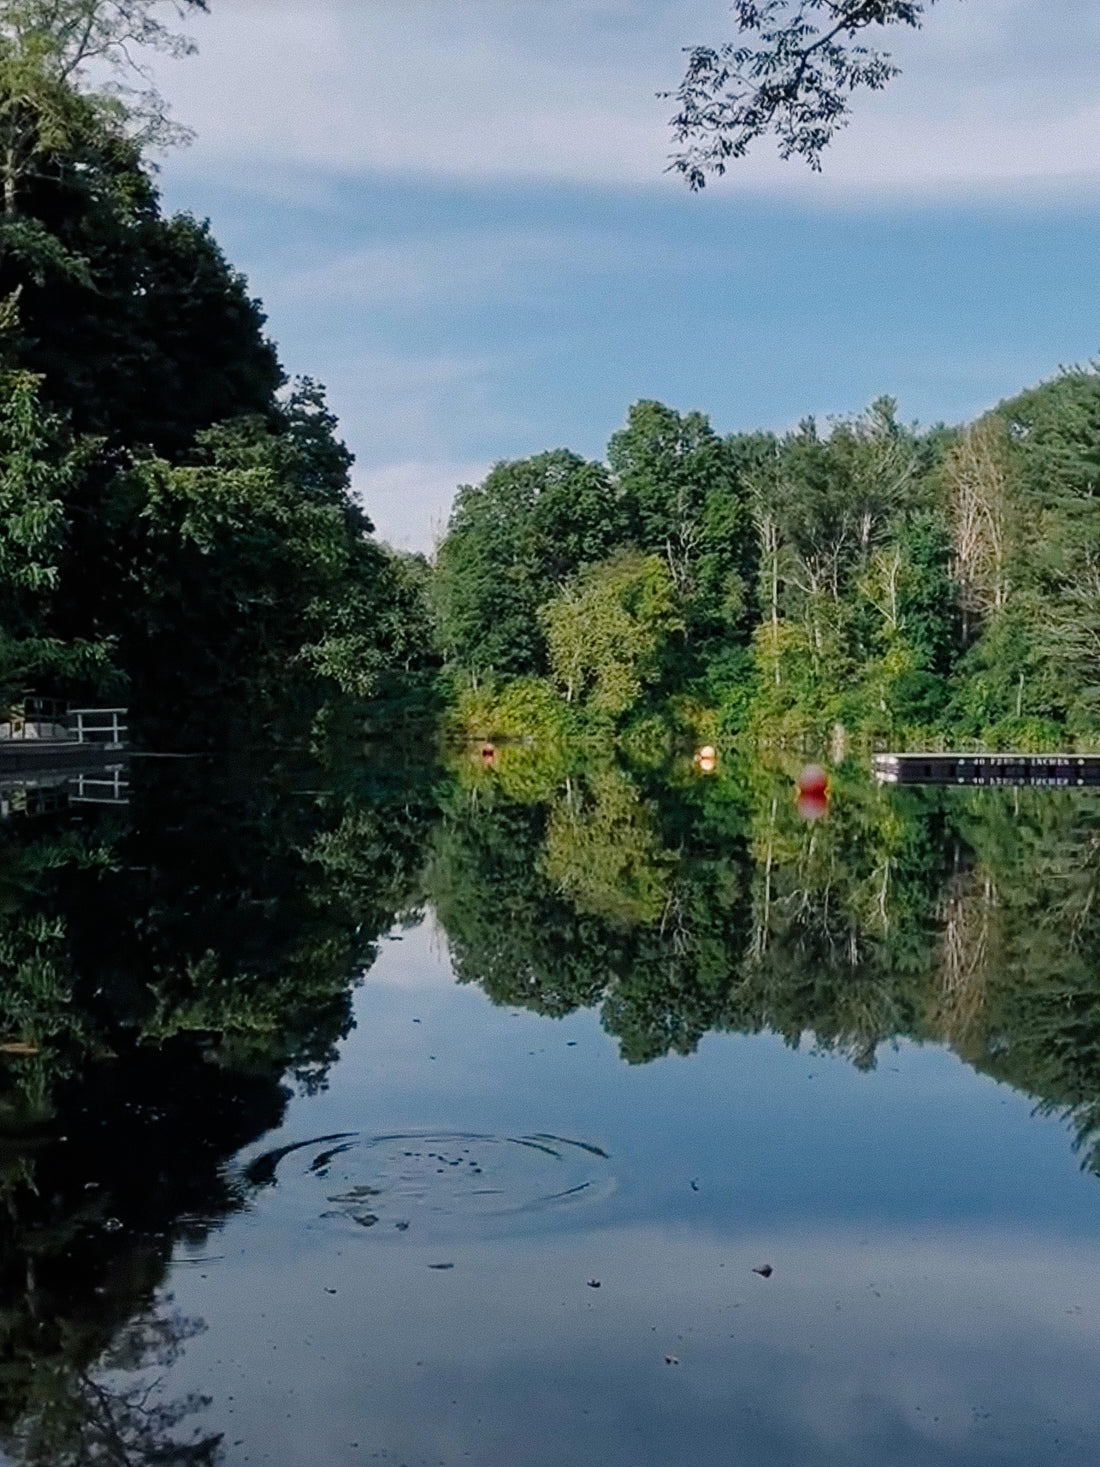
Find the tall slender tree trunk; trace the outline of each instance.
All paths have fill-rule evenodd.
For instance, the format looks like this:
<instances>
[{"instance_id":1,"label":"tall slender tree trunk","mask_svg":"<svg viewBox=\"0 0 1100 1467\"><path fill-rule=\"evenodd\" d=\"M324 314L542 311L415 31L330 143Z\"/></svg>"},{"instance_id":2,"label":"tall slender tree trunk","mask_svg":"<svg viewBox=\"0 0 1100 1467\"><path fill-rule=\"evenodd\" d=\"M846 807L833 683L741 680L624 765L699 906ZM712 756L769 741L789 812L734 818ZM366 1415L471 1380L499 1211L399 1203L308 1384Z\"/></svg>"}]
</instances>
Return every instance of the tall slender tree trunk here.
<instances>
[{"instance_id":1,"label":"tall slender tree trunk","mask_svg":"<svg viewBox=\"0 0 1100 1467\"><path fill-rule=\"evenodd\" d=\"M17 215L17 165L14 145L9 144L4 157L3 188L4 219L9 222Z\"/></svg>"},{"instance_id":2,"label":"tall slender tree trunk","mask_svg":"<svg viewBox=\"0 0 1100 1467\"><path fill-rule=\"evenodd\" d=\"M778 533L774 521L769 520L767 525L768 547L771 558L770 597L770 608L774 665L774 679L777 687L780 683L779 628L778 601L779 573L778 568Z\"/></svg>"}]
</instances>

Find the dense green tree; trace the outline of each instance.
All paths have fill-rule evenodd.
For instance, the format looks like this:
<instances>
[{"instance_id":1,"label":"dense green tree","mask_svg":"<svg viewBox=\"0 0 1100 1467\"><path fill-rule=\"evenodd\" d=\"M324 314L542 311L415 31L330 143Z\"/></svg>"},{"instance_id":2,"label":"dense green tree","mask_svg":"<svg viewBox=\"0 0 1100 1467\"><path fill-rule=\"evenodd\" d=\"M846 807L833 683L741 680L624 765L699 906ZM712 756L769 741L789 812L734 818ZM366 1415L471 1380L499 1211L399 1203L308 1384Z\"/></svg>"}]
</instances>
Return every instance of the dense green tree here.
<instances>
[{"instance_id":1,"label":"dense green tree","mask_svg":"<svg viewBox=\"0 0 1100 1467\"><path fill-rule=\"evenodd\" d=\"M180 54L191 48L166 22L204 4L194 0L12 0L0 8L0 278L7 374L0 388L6 436L2 509L11 555L0 557L0 682L11 696L24 688L83 699L106 689L129 698L140 734L181 746L274 734L301 736L327 695L369 701L405 695L408 679L431 662L424 575L371 540L372 525L349 491L349 455L318 385L306 379L288 392L262 313L204 225L187 216L164 217L144 149L172 139L163 101L143 84L140 55L150 47Z\"/></svg>"},{"instance_id":2,"label":"dense green tree","mask_svg":"<svg viewBox=\"0 0 1100 1467\"><path fill-rule=\"evenodd\" d=\"M3 230L11 232L23 214L23 194L29 182L56 181L65 166L59 162L68 149L88 142L94 135L136 136L145 143L176 140L183 131L170 126L163 101L151 86L136 52L150 48L181 56L192 49L186 38L170 30L159 17L168 9L180 17L188 10L206 10L206 0L5 0L0 16L0 187L3 199ZM25 241L34 234L24 228Z\"/></svg>"},{"instance_id":3,"label":"dense green tree","mask_svg":"<svg viewBox=\"0 0 1100 1467\"><path fill-rule=\"evenodd\" d=\"M347 456L315 386L309 383L280 409L278 433L262 418L241 419L198 433L190 464L177 465L161 459L139 460L110 479L71 554L69 615L76 626L90 617L119 631L121 661L133 684L136 712L146 732L171 741L221 742L235 722L243 729L285 731L329 693L342 693L364 701L377 694L387 671L416 662L424 652L409 645L415 598L396 559L370 538L371 523L349 493ZM82 569L98 562L99 575L80 583ZM104 560L116 567L115 579L101 577ZM92 554L94 544L103 545L104 558Z\"/></svg>"},{"instance_id":4,"label":"dense green tree","mask_svg":"<svg viewBox=\"0 0 1100 1467\"><path fill-rule=\"evenodd\" d=\"M637 403L609 446L610 481L597 465L601 494L582 506L588 539L549 571L536 549L532 460L463 495L439 555L435 600L450 657L476 674L493 672L483 697L461 705L457 726L482 735L577 737L577 721L553 716L546 690L555 684L569 707L601 711L592 689L618 681L626 691L613 700L622 727L664 707L667 737L707 742L742 734L772 742L854 736L863 743L966 739L997 746L1048 749L1100 737L1100 391L1095 368L1069 370L959 429L916 430L900 422L893 400L880 398L862 415L821 426L808 419L790 434L718 437L701 414L682 415L657 402ZM637 623L616 599L621 570L640 554L663 563L673 592L656 677L628 675ZM513 693L507 680L517 675L544 679ZM579 553L582 565L571 572L563 561Z\"/></svg>"},{"instance_id":5,"label":"dense green tree","mask_svg":"<svg viewBox=\"0 0 1100 1467\"><path fill-rule=\"evenodd\" d=\"M263 336L263 318L240 276L228 266L205 226L185 216L166 219L142 155L143 147L171 139L163 102L154 92L128 84L142 78L138 51L150 47L180 52L189 48L158 16L206 6L198 0L6 0L0 19L0 171L4 204L0 225L0 292L19 298L22 333L18 362L43 376L45 401L69 413L76 429L104 435L113 445L148 444L173 456L184 451L194 431L240 413L266 411L282 376L273 349Z\"/></svg>"},{"instance_id":6,"label":"dense green tree","mask_svg":"<svg viewBox=\"0 0 1100 1467\"><path fill-rule=\"evenodd\" d=\"M681 603L688 645L736 637L744 627L755 549L748 507L747 474L773 450L767 435L747 435L723 441L702 413L681 414L657 401L642 401L631 407L625 427L612 436L607 454L629 512L631 537L640 549L665 560Z\"/></svg>"},{"instance_id":7,"label":"dense green tree","mask_svg":"<svg viewBox=\"0 0 1100 1467\"><path fill-rule=\"evenodd\" d=\"M684 625L678 614L674 581L665 561L656 557L624 552L610 560L582 571L538 611L547 642L552 674L569 702L584 700L593 711L615 718L627 712L640 698L645 687L658 679L668 639Z\"/></svg>"},{"instance_id":8,"label":"dense green tree","mask_svg":"<svg viewBox=\"0 0 1100 1467\"><path fill-rule=\"evenodd\" d=\"M827 435L810 419L783 440L753 480L753 511L759 545L756 728L772 726L796 736L836 721L884 734L898 722L936 714L947 696L936 680L946 671L947 647L953 633L954 590L947 575L947 548L932 510L928 474L937 449L897 421L895 403L884 397L858 419L838 422Z\"/></svg>"},{"instance_id":9,"label":"dense green tree","mask_svg":"<svg viewBox=\"0 0 1100 1467\"><path fill-rule=\"evenodd\" d=\"M476 676L491 673L515 674L544 671L546 652L537 609L581 566L598 562L624 542L625 523L621 497L604 467L561 450L527 460L497 464L481 485L460 488L436 563L435 594L441 643L449 656Z\"/></svg>"},{"instance_id":10,"label":"dense green tree","mask_svg":"<svg viewBox=\"0 0 1100 1467\"><path fill-rule=\"evenodd\" d=\"M961 733L1005 746L1038 744L1050 747L1071 738L1094 738L1100 704L1096 632L1099 606L1095 569L1100 553L1100 523L1096 490L1100 413L1096 371L1069 370L1004 404L962 432L948 450L939 471L943 521L952 535L952 575L957 585L961 643L966 650L953 683L951 719Z\"/></svg>"},{"instance_id":11,"label":"dense green tree","mask_svg":"<svg viewBox=\"0 0 1100 1467\"><path fill-rule=\"evenodd\" d=\"M45 401L68 414L76 430L103 436L111 447L146 445L175 459L185 455L195 432L241 414L271 414L282 375L274 350L263 334L264 317L241 276L228 265L206 226L187 216L162 217L156 192L131 142L108 137L64 162L59 183L41 183L23 207L65 255L61 265L39 262L0 244L0 292L18 294L21 327L18 363L42 375ZM79 260L80 270L69 269L68 260Z\"/></svg>"},{"instance_id":12,"label":"dense green tree","mask_svg":"<svg viewBox=\"0 0 1100 1467\"><path fill-rule=\"evenodd\" d=\"M27 687L62 684L93 691L118 682L111 639L93 635L57 636L54 624L67 532L65 502L87 469L94 445L75 441L62 421L42 408L36 379L26 372L10 371L0 374L0 699L9 707Z\"/></svg>"}]
</instances>

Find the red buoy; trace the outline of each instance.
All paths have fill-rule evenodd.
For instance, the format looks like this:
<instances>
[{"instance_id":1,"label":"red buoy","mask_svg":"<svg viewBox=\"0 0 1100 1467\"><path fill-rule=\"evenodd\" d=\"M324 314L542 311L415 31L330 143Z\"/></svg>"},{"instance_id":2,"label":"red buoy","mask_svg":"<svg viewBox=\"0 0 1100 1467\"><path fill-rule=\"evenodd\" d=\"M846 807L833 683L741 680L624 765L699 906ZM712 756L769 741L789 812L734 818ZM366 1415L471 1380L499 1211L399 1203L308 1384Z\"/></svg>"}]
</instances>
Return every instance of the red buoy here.
<instances>
[{"instance_id":1,"label":"red buoy","mask_svg":"<svg viewBox=\"0 0 1100 1467\"><path fill-rule=\"evenodd\" d=\"M804 767L797 778L797 787L801 795L827 796L828 787L828 777L825 770L820 766L813 763Z\"/></svg>"}]
</instances>

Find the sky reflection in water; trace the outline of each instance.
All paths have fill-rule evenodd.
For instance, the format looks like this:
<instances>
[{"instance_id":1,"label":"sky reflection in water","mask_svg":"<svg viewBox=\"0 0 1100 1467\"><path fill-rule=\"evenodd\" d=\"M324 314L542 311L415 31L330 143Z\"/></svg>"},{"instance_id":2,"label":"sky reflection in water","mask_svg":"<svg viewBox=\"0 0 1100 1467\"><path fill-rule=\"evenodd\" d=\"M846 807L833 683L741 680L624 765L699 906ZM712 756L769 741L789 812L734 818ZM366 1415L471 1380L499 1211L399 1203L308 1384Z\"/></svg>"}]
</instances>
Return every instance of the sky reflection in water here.
<instances>
[{"instance_id":1,"label":"sky reflection in water","mask_svg":"<svg viewBox=\"0 0 1100 1467\"><path fill-rule=\"evenodd\" d=\"M1032 1114L1032 1103L936 1047L884 1049L874 1072L767 1037L707 1036L695 1056L626 1067L590 1012L554 1021L489 1005L478 990L453 984L440 937L427 925L386 944L357 1000L356 1023L325 1093L293 1101L281 1127L245 1151L236 1166L310 1138L355 1133L320 1176L309 1168L339 1141L288 1152L242 1213L205 1241L196 1263L183 1250L167 1286L176 1308L207 1323L163 1381L166 1393L210 1396L202 1430L222 1432L225 1461L510 1464L921 1464L1091 1463L1096 1461L1100 1183L1079 1171L1061 1122ZM454 1206L453 1133L504 1139L556 1135L602 1148L609 1160L554 1162L518 1176L509 1163L495 1178L520 1206L554 1179L600 1178L589 1195L501 1218ZM447 1171L414 1160L414 1187L390 1206L398 1174L371 1137L428 1134ZM357 1189L377 1188L374 1225L358 1225L339 1202Z\"/></svg>"}]
</instances>

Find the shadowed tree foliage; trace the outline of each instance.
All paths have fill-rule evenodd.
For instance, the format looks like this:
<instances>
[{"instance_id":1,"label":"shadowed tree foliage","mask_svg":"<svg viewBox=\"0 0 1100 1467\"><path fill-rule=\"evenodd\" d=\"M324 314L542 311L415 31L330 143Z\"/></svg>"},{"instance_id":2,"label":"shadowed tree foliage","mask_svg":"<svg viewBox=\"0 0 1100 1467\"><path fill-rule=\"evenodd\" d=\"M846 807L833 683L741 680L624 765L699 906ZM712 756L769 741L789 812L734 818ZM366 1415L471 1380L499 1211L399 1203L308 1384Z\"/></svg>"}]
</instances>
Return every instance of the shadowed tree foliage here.
<instances>
[{"instance_id":1,"label":"shadowed tree foliage","mask_svg":"<svg viewBox=\"0 0 1100 1467\"><path fill-rule=\"evenodd\" d=\"M566 578L585 565L601 561L623 541L624 525L621 501L605 468L562 450L523 461L497 464L482 484L459 489L446 536L438 551L434 585L440 641L446 652L476 677L488 674L519 674L545 671L547 652L536 612Z\"/></svg>"},{"instance_id":2,"label":"shadowed tree foliage","mask_svg":"<svg viewBox=\"0 0 1100 1467\"><path fill-rule=\"evenodd\" d=\"M691 656L701 664L747 634L748 594L756 558L749 503L750 472L769 459L775 447L769 435L737 435L723 440L702 413L681 414L656 401L641 401L630 409L625 426L610 438L608 458L629 511L632 538L645 553L661 557L667 564L685 617L685 644Z\"/></svg>"},{"instance_id":3,"label":"shadowed tree foliage","mask_svg":"<svg viewBox=\"0 0 1100 1467\"><path fill-rule=\"evenodd\" d=\"M4 209L0 224L0 294L18 296L21 326L18 363L43 376L46 401L69 414L77 431L102 435L113 445L150 445L173 456L185 451L195 431L236 414L265 411L282 379L273 347L262 335L263 315L202 224L184 216L166 219L142 156L142 148L174 140L162 99L144 82L140 51L153 48L185 55L190 46L159 17L206 7L202 0L7 0L0 18L0 165Z\"/></svg>"},{"instance_id":4,"label":"shadowed tree foliage","mask_svg":"<svg viewBox=\"0 0 1100 1467\"><path fill-rule=\"evenodd\" d=\"M202 222L164 215L144 149L173 139L162 99L148 86L140 58L152 48L185 55L191 45L171 29L172 21L205 4L168 0L10 0L0 10L0 288L3 361L0 376L0 603L8 612L0 629L0 701L8 703L28 690L62 698L126 700L139 737L178 749L261 739L303 740L323 704L352 699L363 717L381 699L413 707L409 692L433 662L424 578L409 561L373 543L371 522L349 489L351 461L319 385L306 378L288 389L261 310Z\"/></svg>"}]
</instances>

